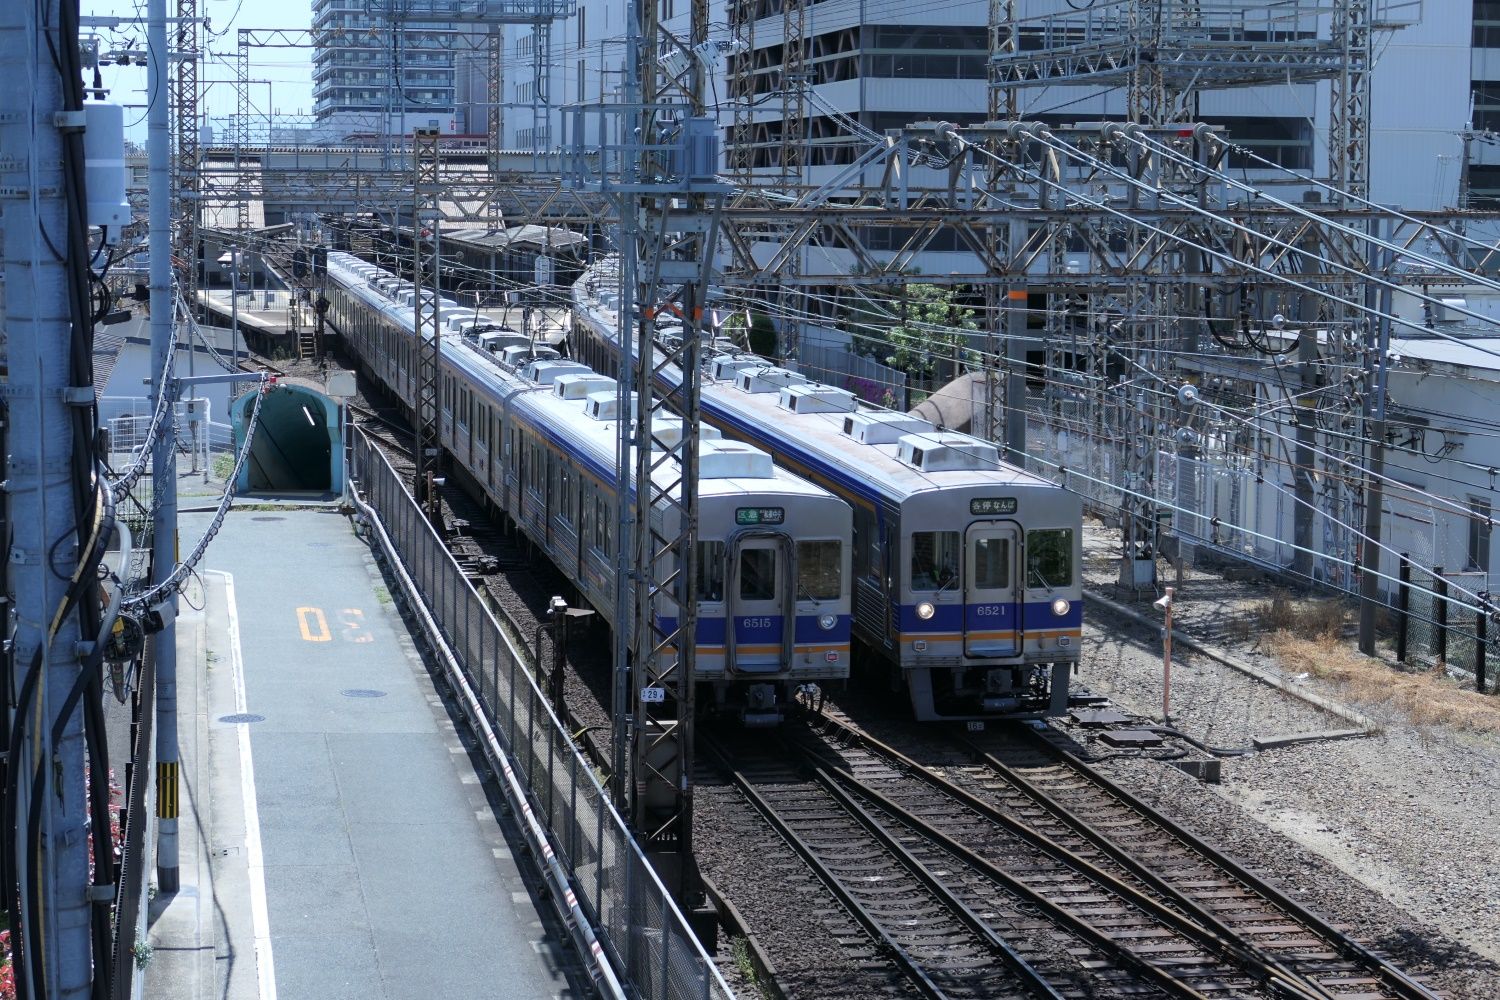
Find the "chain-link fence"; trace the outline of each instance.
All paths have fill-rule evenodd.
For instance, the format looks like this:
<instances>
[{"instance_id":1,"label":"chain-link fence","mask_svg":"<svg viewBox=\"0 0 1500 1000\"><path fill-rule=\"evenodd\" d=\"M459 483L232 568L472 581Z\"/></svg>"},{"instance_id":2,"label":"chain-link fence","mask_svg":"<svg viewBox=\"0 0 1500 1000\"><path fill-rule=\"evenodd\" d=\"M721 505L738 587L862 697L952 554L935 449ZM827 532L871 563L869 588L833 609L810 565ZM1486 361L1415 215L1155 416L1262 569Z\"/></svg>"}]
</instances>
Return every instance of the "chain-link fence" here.
<instances>
[{"instance_id":1,"label":"chain-link fence","mask_svg":"<svg viewBox=\"0 0 1500 1000\"><path fill-rule=\"evenodd\" d=\"M406 571L420 592L509 757L509 764L529 798L529 807L549 832L551 848L569 874L570 884L613 968L631 983L633 995L664 1000L729 998L731 993L615 810L607 794L523 662L523 658L479 596L383 455L360 433L353 440L351 471L366 504L378 515Z\"/></svg>"},{"instance_id":2,"label":"chain-link fence","mask_svg":"<svg viewBox=\"0 0 1500 1000\"><path fill-rule=\"evenodd\" d=\"M1401 631L1397 646L1399 659L1428 666L1440 663L1457 672L1474 674L1475 682L1488 690L1498 690L1494 668L1500 631L1493 619L1497 609L1487 593L1488 575L1482 572L1446 572L1439 568L1428 569L1403 561L1396 598L1397 626Z\"/></svg>"}]
</instances>

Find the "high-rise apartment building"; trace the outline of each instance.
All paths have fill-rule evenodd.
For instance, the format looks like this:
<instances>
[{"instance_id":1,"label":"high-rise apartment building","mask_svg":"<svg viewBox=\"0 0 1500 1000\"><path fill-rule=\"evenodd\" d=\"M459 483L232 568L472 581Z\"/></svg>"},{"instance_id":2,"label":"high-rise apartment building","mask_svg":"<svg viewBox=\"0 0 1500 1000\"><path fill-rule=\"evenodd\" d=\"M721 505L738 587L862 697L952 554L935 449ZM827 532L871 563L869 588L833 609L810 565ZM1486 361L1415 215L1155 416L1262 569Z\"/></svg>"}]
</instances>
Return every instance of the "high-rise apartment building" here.
<instances>
[{"instance_id":1,"label":"high-rise apartment building","mask_svg":"<svg viewBox=\"0 0 1500 1000\"><path fill-rule=\"evenodd\" d=\"M1370 192L1376 201L1422 211L1454 208L1466 197L1475 208L1500 206L1500 0L1437 2L1375 0L1376 38L1369 123L1371 141ZM801 74L805 83L802 166L807 182L820 183L868 148L872 134L927 118L966 124L987 118L988 0L903 4L853 0L803 0ZM1248 87L1200 92L1190 116L1222 126L1238 144L1286 168L1327 175L1330 82L1290 79ZM553 25L546 59L546 103L555 109L569 103L619 100L625 29L623 7L614 0L579 0L574 16ZM753 168L778 176L782 130L783 0L711 0L710 37L727 40L731 23L738 23L746 50L729 56L748 67ZM552 147L565 139L559 113L525 108L539 99L531 55L537 40L528 25L507 29L504 100L509 102L503 143L511 148ZM1124 117L1124 88L1056 83L1019 91L1022 117L1063 123ZM1245 38L1290 24L1327 38L1327 0L1244 0ZM1125 0L1085 4L1063 0L1016 0L1020 20L1094 10L1103 19L1129 9ZM731 94L724 65L719 65L709 95L729 136L734 103L747 95ZM664 0L661 17L682 37L687 32L687 0ZM1023 26L1021 44L1032 48L1048 43ZM1254 165L1240 157L1234 164L1256 176Z\"/></svg>"},{"instance_id":2,"label":"high-rise apartment building","mask_svg":"<svg viewBox=\"0 0 1500 1000\"><path fill-rule=\"evenodd\" d=\"M416 128L436 128L448 135L484 130L484 121L475 126L465 121L457 93L457 67L466 55L482 45L482 37L465 24L439 20L421 21L401 17L402 0L312 0L315 110L320 138L329 141L407 134Z\"/></svg>"}]
</instances>

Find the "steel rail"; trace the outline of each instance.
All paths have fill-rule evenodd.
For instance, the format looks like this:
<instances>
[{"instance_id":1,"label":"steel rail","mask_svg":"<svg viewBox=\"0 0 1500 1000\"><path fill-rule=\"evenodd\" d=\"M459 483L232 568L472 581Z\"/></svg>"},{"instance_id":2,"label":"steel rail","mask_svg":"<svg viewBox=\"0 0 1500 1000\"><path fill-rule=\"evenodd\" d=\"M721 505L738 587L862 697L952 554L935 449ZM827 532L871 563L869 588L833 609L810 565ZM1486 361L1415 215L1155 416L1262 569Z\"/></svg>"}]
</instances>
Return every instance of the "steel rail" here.
<instances>
[{"instance_id":1,"label":"steel rail","mask_svg":"<svg viewBox=\"0 0 1500 1000\"><path fill-rule=\"evenodd\" d=\"M1072 753L1047 742L1040 735L1028 730L1031 739L1042 745L1081 776L1094 783L1173 835L1183 843L1322 936L1347 956L1370 965L1391 990L1404 1000L1440 1000L1439 996L1303 905L1290 897L1269 881L1254 874L1228 854L1213 847L1185 827L1177 823L1103 775Z\"/></svg>"},{"instance_id":2,"label":"steel rail","mask_svg":"<svg viewBox=\"0 0 1500 1000\"><path fill-rule=\"evenodd\" d=\"M1067 928L1104 953L1141 974L1172 995L1191 1000L1207 1000L1207 995L1196 990L1166 970L1149 962L1095 926L997 866L846 771L833 769L834 780L846 785L858 795L867 799L930 842L934 843L972 869L1020 897L1055 922Z\"/></svg>"},{"instance_id":3,"label":"steel rail","mask_svg":"<svg viewBox=\"0 0 1500 1000\"><path fill-rule=\"evenodd\" d=\"M892 836L890 832L837 783L826 769L819 767L812 770L822 786L920 881L944 903L971 931L985 940L1024 981L1032 995L1053 1000L1063 1000L1063 996L1028 962L985 921L960 899L952 889Z\"/></svg>"},{"instance_id":4,"label":"steel rail","mask_svg":"<svg viewBox=\"0 0 1500 1000\"><path fill-rule=\"evenodd\" d=\"M874 913L860 901L822 859L817 851L799 834L732 761L726 748L712 737L700 736L702 743L739 790L785 842L791 846L850 913L889 953L895 963L923 996L931 1000L948 1000L948 995L921 961L900 943ZM966 926L1007 962L1018 961L1025 989L1032 995L1060 1000L1061 996L1036 971L1008 946L919 861L882 831L876 833L871 819L857 807L849 808L847 796L832 788L832 781L825 776L818 782L840 807L845 808L861 826L870 831L894 857L896 861L940 900Z\"/></svg>"},{"instance_id":5,"label":"steel rail","mask_svg":"<svg viewBox=\"0 0 1500 1000\"><path fill-rule=\"evenodd\" d=\"M785 842L789 844L850 913L888 952L897 966L928 1000L947 1000L946 995L914 958L890 934L867 908L855 898L803 839L791 829L784 819L751 784L741 771L732 764L726 750L714 740L700 734L704 749L708 750L739 790Z\"/></svg>"},{"instance_id":6,"label":"steel rail","mask_svg":"<svg viewBox=\"0 0 1500 1000\"><path fill-rule=\"evenodd\" d=\"M1240 952L1240 959L1258 969L1267 982L1283 981L1298 985L1303 994L1327 1000L1333 1000L1333 995L1318 984L1285 966L1282 962L1247 940L1213 912L1170 883L1129 851L1121 847L1087 820L1034 785L1012 768L967 740L960 739L959 743L1026 795L1053 812L1092 845L1150 887L1155 892L1169 899L1213 932L1230 947Z\"/></svg>"},{"instance_id":7,"label":"steel rail","mask_svg":"<svg viewBox=\"0 0 1500 1000\"><path fill-rule=\"evenodd\" d=\"M825 715L822 720L865 748L898 763L904 770L1009 831L1080 874L1095 881L1225 961L1232 962L1271 987L1306 1000L1335 1000L1328 992L1268 957L1138 860L1069 813L1064 820L1087 828L1086 839L1140 880L1184 910L1180 912L1061 845L1031 825L1008 814L931 770L893 747L834 718Z\"/></svg>"}]
</instances>

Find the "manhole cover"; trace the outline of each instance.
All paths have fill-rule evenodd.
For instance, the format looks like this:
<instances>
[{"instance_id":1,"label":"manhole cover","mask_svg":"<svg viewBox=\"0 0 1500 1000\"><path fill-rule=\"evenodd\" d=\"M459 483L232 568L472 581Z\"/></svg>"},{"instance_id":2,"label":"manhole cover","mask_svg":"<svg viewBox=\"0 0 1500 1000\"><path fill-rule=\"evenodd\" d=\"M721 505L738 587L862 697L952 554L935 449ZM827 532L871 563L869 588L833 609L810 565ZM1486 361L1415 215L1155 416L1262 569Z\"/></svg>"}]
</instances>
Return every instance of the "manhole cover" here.
<instances>
[{"instance_id":1,"label":"manhole cover","mask_svg":"<svg viewBox=\"0 0 1500 1000\"><path fill-rule=\"evenodd\" d=\"M286 517L273 515L264 515L262 516L255 516L251 518L252 521L263 522L275 522L284 521Z\"/></svg>"},{"instance_id":2,"label":"manhole cover","mask_svg":"<svg viewBox=\"0 0 1500 1000\"><path fill-rule=\"evenodd\" d=\"M262 715L251 713L237 713L226 715L219 718L219 722L231 724L253 723L264 721L265 717Z\"/></svg>"},{"instance_id":3,"label":"manhole cover","mask_svg":"<svg viewBox=\"0 0 1500 1000\"><path fill-rule=\"evenodd\" d=\"M378 698L385 697L388 692L372 689L346 689L341 691L342 696L353 698Z\"/></svg>"}]
</instances>

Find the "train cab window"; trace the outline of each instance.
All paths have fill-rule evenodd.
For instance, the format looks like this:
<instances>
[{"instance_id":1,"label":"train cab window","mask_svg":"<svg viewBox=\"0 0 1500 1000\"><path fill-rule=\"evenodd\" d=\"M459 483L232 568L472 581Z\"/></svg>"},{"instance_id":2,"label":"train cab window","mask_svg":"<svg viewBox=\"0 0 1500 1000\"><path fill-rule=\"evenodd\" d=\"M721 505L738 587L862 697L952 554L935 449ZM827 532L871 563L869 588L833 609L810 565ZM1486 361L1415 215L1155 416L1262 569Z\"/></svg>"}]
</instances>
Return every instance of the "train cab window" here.
<instances>
[{"instance_id":1,"label":"train cab window","mask_svg":"<svg viewBox=\"0 0 1500 1000\"><path fill-rule=\"evenodd\" d=\"M1074 532L1072 528L1035 530L1026 533L1027 587L1035 589L1052 589L1072 586L1073 580L1073 562Z\"/></svg>"},{"instance_id":2,"label":"train cab window","mask_svg":"<svg viewBox=\"0 0 1500 1000\"><path fill-rule=\"evenodd\" d=\"M960 535L955 530L912 533L911 578L911 591L935 591L946 589L956 581L959 568Z\"/></svg>"},{"instance_id":3,"label":"train cab window","mask_svg":"<svg viewBox=\"0 0 1500 1000\"><path fill-rule=\"evenodd\" d=\"M776 549L755 548L741 550L739 594L740 600L774 600L776 596Z\"/></svg>"},{"instance_id":4,"label":"train cab window","mask_svg":"<svg viewBox=\"0 0 1500 1000\"><path fill-rule=\"evenodd\" d=\"M815 541L800 541L797 546L797 587L799 599L819 601L837 599L842 593L841 580L842 560L841 543L836 540L819 540Z\"/></svg>"},{"instance_id":5,"label":"train cab window","mask_svg":"<svg viewBox=\"0 0 1500 1000\"><path fill-rule=\"evenodd\" d=\"M721 602L724 597L724 543L717 541L697 542L695 594L699 602Z\"/></svg>"},{"instance_id":6,"label":"train cab window","mask_svg":"<svg viewBox=\"0 0 1500 1000\"><path fill-rule=\"evenodd\" d=\"M972 559L974 577L973 586L978 589L1004 589L1010 587L1010 539L995 537L981 537L975 540Z\"/></svg>"}]
</instances>

